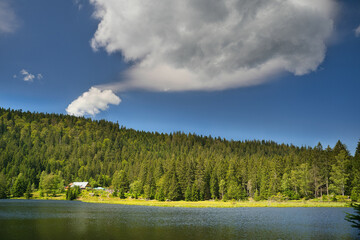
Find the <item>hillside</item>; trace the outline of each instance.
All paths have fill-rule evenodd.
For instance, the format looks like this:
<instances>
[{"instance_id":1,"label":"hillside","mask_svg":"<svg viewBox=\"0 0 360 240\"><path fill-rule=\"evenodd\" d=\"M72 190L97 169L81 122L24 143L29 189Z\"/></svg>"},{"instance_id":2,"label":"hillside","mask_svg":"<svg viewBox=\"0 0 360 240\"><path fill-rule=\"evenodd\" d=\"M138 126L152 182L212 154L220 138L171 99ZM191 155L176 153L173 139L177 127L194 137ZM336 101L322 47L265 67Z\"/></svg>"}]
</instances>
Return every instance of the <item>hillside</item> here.
<instances>
[{"instance_id":1,"label":"hillside","mask_svg":"<svg viewBox=\"0 0 360 240\"><path fill-rule=\"evenodd\" d=\"M39 188L40 180L50 176L55 176L61 180L61 185L76 181L89 181L92 186L112 187L121 198L126 195L139 196L161 200L168 199L172 200L243 199L250 197L257 199L268 199L277 195L287 199L312 198L330 194L349 195L355 200L360 200L360 143L358 147L355 156L351 156L340 140L332 150L329 146L324 150L320 143L315 147L299 147L267 141L228 141L223 139L178 132L170 134L150 133L126 128L118 124L103 120L97 121L89 119L58 114L32 113L0 108L0 197L21 196L31 187L35 189Z\"/></svg>"}]
</instances>

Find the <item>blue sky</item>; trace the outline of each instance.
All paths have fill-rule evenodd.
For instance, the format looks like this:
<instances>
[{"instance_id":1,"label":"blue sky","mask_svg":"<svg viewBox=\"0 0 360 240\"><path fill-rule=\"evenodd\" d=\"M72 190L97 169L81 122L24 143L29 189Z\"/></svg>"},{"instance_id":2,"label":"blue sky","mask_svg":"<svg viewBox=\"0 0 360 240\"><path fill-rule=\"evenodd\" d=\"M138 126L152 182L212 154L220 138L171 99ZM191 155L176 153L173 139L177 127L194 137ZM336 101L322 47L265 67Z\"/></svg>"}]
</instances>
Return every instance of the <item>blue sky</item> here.
<instances>
[{"instance_id":1,"label":"blue sky","mask_svg":"<svg viewBox=\"0 0 360 240\"><path fill-rule=\"evenodd\" d=\"M360 24L360 1L337 2L322 0L319 6L311 6L311 1L302 5L277 5L276 1L270 1L266 7L249 5L246 12L236 11L237 16L251 19L234 25L235 19L228 19L234 12L221 6L211 7L211 1L200 7L188 0L187 6L167 6L161 0L157 6L140 6L140 0L121 7L122 1L50 1L0 0L0 106L39 112L67 113L118 122L122 125L139 130L165 132L182 131L237 140L256 139L273 140L280 143L314 146L320 141L325 146L333 146L339 139L354 153L360 134L360 53L360 38L355 31ZM95 105L98 113L94 115L89 114L89 101L75 101L86 92L90 97L94 86L105 105ZM288 20L271 15L269 9L279 12L283 7L293 12ZM262 12L266 8L269 25L255 15L251 17L251 10ZM179 25L187 31L186 38L174 31ZM163 13L163 8L170 9L171 16L177 16L176 21ZM134 9L141 9L141 15L132 14ZM246 1L238 1L242 10ZM196 12L192 15L182 17L187 12ZM222 47L225 41L232 49ZM31 74L32 81L23 80ZM252 41L247 40L252 33ZM253 71L255 76L245 71ZM316 10L308 11L309 6ZM326 49L320 48L322 42ZM231 28L229 32L222 31ZM271 65L270 70L265 67Z\"/></svg>"}]
</instances>

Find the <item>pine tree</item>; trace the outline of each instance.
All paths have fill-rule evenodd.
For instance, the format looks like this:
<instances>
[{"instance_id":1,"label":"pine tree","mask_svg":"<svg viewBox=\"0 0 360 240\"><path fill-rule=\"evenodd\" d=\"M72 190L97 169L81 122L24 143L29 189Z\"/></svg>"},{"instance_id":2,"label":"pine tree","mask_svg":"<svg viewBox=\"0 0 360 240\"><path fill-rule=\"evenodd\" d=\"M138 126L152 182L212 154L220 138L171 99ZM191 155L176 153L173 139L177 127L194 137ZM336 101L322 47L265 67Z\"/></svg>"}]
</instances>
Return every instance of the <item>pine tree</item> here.
<instances>
[{"instance_id":1,"label":"pine tree","mask_svg":"<svg viewBox=\"0 0 360 240\"><path fill-rule=\"evenodd\" d=\"M170 181L169 189L168 190L167 198L172 201L175 201L180 199L181 193L180 188L178 184L177 178L175 173L174 173Z\"/></svg>"},{"instance_id":2,"label":"pine tree","mask_svg":"<svg viewBox=\"0 0 360 240\"><path fill-rule=\"evenodd\" d=\"M353 178L351 186L352 186L351 195L351 199L354 201L360 201L360 142L359 140L356 150L352 163Z\"/></svg>"},{"instance_id":3,"label":"pine tree","mask_svg":"<svg viewBox=\"0 0 360 240\"><path fill-rule=\"evenodd\" d=\"M337 160L336 164L332 165L332 170L330 179L332 183L329 188L333 190L336 194L342 194L344 197L345 191L345 187L349 178L349 174L346 171L349 162L347 154L344 150L341 150L339 154L336 156L336 160Z\"/></svg>"},{"instance_id":4,"label":"pine tree","mask_svg":"<svg viewBox=\"0 0 360 240\"><path fill-rule=\"evenodd\" d=\"M212 174L211 178L210 179L210 188L211 198L214 199L218 198L219 194L219 186L217 178L215 175L216 174Z\"/></svg>"},{"instance_id":5,"label":"pine tree","mask_svg":"<svg viewBox=\"0 0 360 240\"><path fill-rule=\"evenodd\" d=\"M31 183L29 182L27 187L26 190L25 194L25 198L28 199L32 198Z\"/></svg>"},{"instance_id":6,"label":"pine tree","mask_svg":"<svg viewBox=\"0 0 360 240\"><path fill-rule=\"evenodd\" d=\"M11 189L11 194L12 192L13 197L22 197L24 194L26 190L27 185L25 181L25 178L21 172L16 179L14 184Z\"/></svg>"},{"instance_id":7,"label":"pine tree","mask_svg":"<svg viewBox=\"0 0 360 240\"><path fill-rule=\"evenodd\" d=\"M185 201L192 201L192 194L190 185L188 185L185 192Z\"/></svg>"},{"instance_id":8,"label":"pine tree","mask_svg":"<svg viewBox=\"0 0 360 240\"><path fill-rule=\"evenodd\" d=\"M254 200L256 201L260 201L261 199L261 197L260 197L258 189L256 189L254 196Z\"/></svg>"},{"instance_id":9,"label":"pine tree","mask_svg":"<svg viewBox=\"0 0 360 240\"><path fill-rule=\"evenodd\" d=\"M136 199L140 196L142 190L142 186L140 181L138 180L134 181L131 185L130 183L130 191L133 197Z\"/></svg>"},{"instance_id":10,"label":"pine tree","mask_svg":"<svg viewBox=\"0 0 360 240\"><path fill-rule=\"evenodd\" d=\"M221 199L225 199L224 198L226 183L224 179L222 179L219 183L219 191L221 195Z\"/></svg>"},{"instance_id":11,"label":"pine tree","mask_svg":"<svg viewBox=\"0 0 360 240\"><path fill-rule=\"evenodd\" d=\"M2 173L0 173L0 199L4 199L8 197L8 194L7 183L5 175Z\"/></svg>"},{"instance_id":12,"label":"pine tree","mask_svg":"<svg viewBox=\"0 0 360 240\"><path fill-rule=\"evenodd\" d=\"M200 199L200 195L197 184L195 181L193 185L192 184L192 188L191 197L192 201L199 201Z\"/></svg>"}]
</instances>

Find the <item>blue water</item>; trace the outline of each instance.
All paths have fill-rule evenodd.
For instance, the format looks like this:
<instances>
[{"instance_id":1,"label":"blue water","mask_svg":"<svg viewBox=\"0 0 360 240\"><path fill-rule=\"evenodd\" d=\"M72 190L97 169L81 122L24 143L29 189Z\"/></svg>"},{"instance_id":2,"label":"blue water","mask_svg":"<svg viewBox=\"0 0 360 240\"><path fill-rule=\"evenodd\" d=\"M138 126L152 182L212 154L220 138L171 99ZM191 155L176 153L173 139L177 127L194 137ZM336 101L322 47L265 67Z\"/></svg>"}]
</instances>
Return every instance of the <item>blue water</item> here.
<instances>
[{"instance_id":1,"label":"blue water","mask_svg":"<svg viewBox=\"0 0 360 240\"><path fill-rule=\"evenodd\" d=\"M0 239L84 239L88 240L97 239L202 239L332 239L358 239L357 230L344 220L345 212L353 212L352 208L219 208L170 208L99 204L64 201L16 200L0 200Z\"/></svg>"}]
</instances>

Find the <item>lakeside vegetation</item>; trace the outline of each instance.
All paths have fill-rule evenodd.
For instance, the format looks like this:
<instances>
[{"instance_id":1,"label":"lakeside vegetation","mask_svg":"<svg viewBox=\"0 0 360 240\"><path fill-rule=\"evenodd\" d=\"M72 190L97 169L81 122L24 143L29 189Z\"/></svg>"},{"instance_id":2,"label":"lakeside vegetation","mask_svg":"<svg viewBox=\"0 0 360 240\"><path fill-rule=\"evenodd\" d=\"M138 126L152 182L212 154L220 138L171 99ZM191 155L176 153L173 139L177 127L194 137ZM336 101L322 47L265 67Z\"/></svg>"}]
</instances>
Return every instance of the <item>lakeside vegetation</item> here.
<instances>
[{"instance_id":1,"label":"lakeside vegetation","mask_svg":"<svg viewBox=\"0 0 360 240\"><path fill-rule=\"evenodd\" d=\"M340 195L339 197L339 201L326 201L319 198L307 200L303 199L299 200L264 200L256 201L252 199L240 201L231 200L227 201L216 200L196 201L163 201L144 199L141 198L137 199L130 198L120 199L105 191L83 190L80 194L77 199L79 201L90 203L116 204L127 205L145 206L168 207L177 207L200 208L220 208L255 207L350 207L351 201L349 200L342 200ZM47 196L41 195L40 190L32 193L31 199L38 200L67 200L66 192L55 195L51 195ZM13 199L26 199L25 197L21 197Z\"/></svg>"},{"instance_id":2,"label":"lakeside vegetation","mask_svg":"<svg viewBox=\"0 0 360 240\"><path fill-rule=\"evenodd\" d=\"M360 142L354 156L350 154L345 145L338 141L334 148L324 147L319 143L316 147L300 147L268 141L229 141L224 139L177 132L169 134L152 133L132 130L104 120L97 121L80 117L57 114L32 113L0 108L0 198L38 198L34 192L38 192L40 198L52 198L52 196L65 196L64 187L73 181L88 181L91 187L103 186L113 191L112 196L105 201L116 203L147 205L147 204L192 206L199 205L246 205L261 206L270 204L293 206L297 204L322 205L327 204L340 205L349 200L360 201ZM95 196L86 198L80 194L80 199L87 201L100 201ZM149 200L136 200L138 197Z\"/></svg>"}]
</instances>

